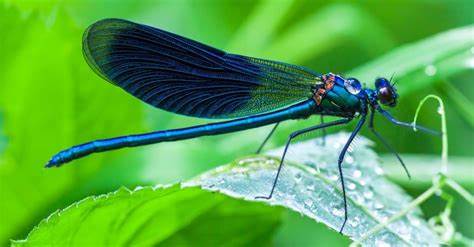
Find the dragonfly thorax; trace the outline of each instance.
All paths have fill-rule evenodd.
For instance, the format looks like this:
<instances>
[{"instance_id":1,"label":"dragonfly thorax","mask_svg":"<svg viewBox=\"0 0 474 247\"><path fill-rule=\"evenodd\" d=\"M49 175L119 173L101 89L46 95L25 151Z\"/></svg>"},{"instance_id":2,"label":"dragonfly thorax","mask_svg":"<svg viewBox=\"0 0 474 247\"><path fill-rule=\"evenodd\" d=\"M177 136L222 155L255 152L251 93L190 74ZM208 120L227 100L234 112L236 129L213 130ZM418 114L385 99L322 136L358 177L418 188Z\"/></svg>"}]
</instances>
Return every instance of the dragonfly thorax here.
<instances>
[{"instance_id":1,"label":"dragonfly thorax","mask_svg":"<svg viewBox=\"0 0 474 247\"><path fill-rule=\"evenodd\" d=\"M364 92L360 83L356 78L348 78L346 79L341 76L331 73L320 76L323 83L313 91L313 98L318 106L320 106L320 110L322 114L349 117L355 116L356 112L361 112L365 110L364 103L363 103L366 99Z\"/></svg>"},{"instance_id":2,"label":"dragonfly thorax","mask_svg":"<svg viewBox=\"0 0 474 247\"><path fill-rule=\"evenodd\" d=\"M354 78L345 78L339 75L330 73L321 76L322 85L318 88L314 90L313 98L317 104L327 108L329 111L338 113L339 111L352 112L352 113L365 111L365 108L368 104L374 106L380 104L386 106L392 107L396 106L398 95L395 87L387 78L377 78L375 81L375 89L363 88L358 79Z\"/></svg>"}]
</instances>

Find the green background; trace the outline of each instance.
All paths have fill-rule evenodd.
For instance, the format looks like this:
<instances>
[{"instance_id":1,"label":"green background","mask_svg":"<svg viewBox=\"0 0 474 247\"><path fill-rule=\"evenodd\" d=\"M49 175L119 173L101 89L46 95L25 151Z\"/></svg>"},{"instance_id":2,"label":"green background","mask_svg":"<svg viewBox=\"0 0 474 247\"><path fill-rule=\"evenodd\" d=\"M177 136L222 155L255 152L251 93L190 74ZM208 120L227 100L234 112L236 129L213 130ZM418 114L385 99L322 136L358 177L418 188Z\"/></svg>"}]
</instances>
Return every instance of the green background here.
<instances>
[{"instance_id":1,"label":"green background","mask_svg":"<svg viewBox=\"0 0 474 247\"><path fill-rule=\"evenodd\" d=\"M150 1L121 0L117 1L14 1L2 0L0 7L0 245L6 245L9 239L22 239L41 220L54 211L86 196L112 191L123 185L133 188L138 185L161 184L184 180L216 166L254 152L270 129L269 127L237 133L117 151L91 156L59 169L45 170L43 166L52 154L66 147L90 140L153 130L183 127L208 122L204 120L174 115L148 106L102 80L90 70L82 57L81 42L83 30L94 21L109 17L124 18L162 28L234 53L279 60L306 66L320 72L345 73L404 44L416 41L450 29L474 23L474 6L471 1L361 1L357 4L351 1ZM473 69L468 72L460 74L419 90L410 90L401 96L398 107L391 112L401 120L411 120L420 99L431 92L445 98L448 123L450 156L472 156L474 134L471 120L460 105L471 106L474 99ZM292 213L286 213L274 239L276 245L348 244L348 240L323 226ZM440 139L398 128L380 119L378 129L401 153L438 154L441 148ZM470 238L474 238L474 212L461 200L456 200L453 218L460 231ZM282 145L291 131L318 123L319 119L315 117L305 121L292 121L282 124L267 148ZM439 120L434 104L425 108L419 122L438 129ZM421 207L428 217L442 210L443 202L435 198ZM411 184L407 181L401 183L413 196L428 188L421 183ZM389 77L398 70L394 67L389 69L392 73L379 75ZM465 172L466 177L474 177L474 169ZM330 131L351 130L352 125ZM374 148L381 153L386 152L379 144ZM365 128L361 134L372 137ZM372 86L373 81L366 81L367 86ZM472 183L465 185L472 190Z\"/></svg>"}]
</instances>

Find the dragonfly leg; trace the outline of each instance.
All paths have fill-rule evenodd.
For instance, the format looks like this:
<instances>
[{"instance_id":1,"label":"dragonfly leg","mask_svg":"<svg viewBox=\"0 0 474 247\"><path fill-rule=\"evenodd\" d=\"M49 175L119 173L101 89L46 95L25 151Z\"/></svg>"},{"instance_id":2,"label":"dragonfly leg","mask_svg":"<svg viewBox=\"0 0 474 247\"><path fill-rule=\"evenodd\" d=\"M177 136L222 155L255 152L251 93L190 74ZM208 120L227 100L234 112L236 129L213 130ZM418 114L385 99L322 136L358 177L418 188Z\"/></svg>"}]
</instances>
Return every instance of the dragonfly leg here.
<instances>
[{"instance_id":1,"label":"dragonfly leg","mask_svg":"<svg viewBox=\"0 0 474 247\"><path fill-rule=\"evenodd\" d=\"M325 128L323 128L322 131L322 145L325 146L326 144L326 138L327 132ZM324 116L322 115L320 115L320 123L323 124L324 124Z\"/></svg>"},{"instance_id":2,"label":"dragonfly leg","mask_svg":"<svg viewBox=\"0 0 474 247\"><path fill-rule=\"evenodd\" d=\"M325 128L338 125L345 124L352 120L353 119L347 118L343 119L342 119L322 124L296 131L290 134L290 135L287 141L278 167L277 173L273 181L273 184L269 195L267 196L258 196L254 198L259 199L268 199L272 198L281 170L283 166L285 156L287 152L289 145L291 142L291 140L300 135L306 133L319 129Z\"/></svg>"},{"instance_id":3,"label":"dragonfly leg","mask_svg":"<svg viewBox=\"0 0 474 247\"><path fill-rule=\"evenodd\" d=\"M256 152L256 154L259 154L267 142L273 134L276 129L280 123L281 122L279 122L275 124L272 129L264 140L259 147Z\"/></svg>"},{"instance_id":4,"label":"dragonfly leg","mask_svg":"<svg viewBox=\"0 0 474 247\"><path fill-rule=\"evenodd\" d=\"M364 113L361 117L354 130L351 134L348 140L342 150L339 156L338 163L339 176L340 176L341 183L343 195L344 209L344 221L340 229L339 233L342 233L343 230L348 218L347 209L347 201L343 175L342 168L342 163L347 150L354 139L364 124L366 119L366 113Z\"/></svg>"},{"instance_id":5,"label":"dragonfly leg","mask_svg":"<svg viewBox=\"0 0 474 247\"><path fill-rule=\"evenodd\" d=\"M388 112L379 107L376 107L377 111L381 113L383 116L396 125L397 125L410 128L415 128L421 131L423 131L430 134L437 135L441 135L441 133L437 131L418 125L415 126L414 123L409 123L400 121L396 119Z\"/></svg>"},{"instance_id":6,"label":"dragonfly leg","mask_svg":"<svg viewBox=\"0 0 474 247\"><path fill-rule=\"evenodd\" d=\"M368 126L371 131L382 143L387 149L395 155L404 169L409 179L411 178L410 174L405 164L397 152L381 135L375 130L374 123L374 118L375 112L372 110L370 115L369 124Z\"/></svg>"}]
</instances>

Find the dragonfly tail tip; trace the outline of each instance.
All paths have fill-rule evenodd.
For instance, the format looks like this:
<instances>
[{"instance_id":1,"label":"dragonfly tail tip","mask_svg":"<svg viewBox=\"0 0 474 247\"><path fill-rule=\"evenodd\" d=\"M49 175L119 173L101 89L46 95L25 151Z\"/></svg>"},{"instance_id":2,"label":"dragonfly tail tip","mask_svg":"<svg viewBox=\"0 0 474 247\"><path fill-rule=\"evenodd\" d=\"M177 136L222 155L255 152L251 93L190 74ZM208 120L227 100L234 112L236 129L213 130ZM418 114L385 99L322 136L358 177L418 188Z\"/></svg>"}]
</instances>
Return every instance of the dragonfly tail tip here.
<instances>
[{"instance_id":1,"label":"dragonfly tail tip","mask_svg":"<svg viewBox=\"0 0 474 247\"><path fill-rule=\"evenodd\" d=\"M50 168L56 166L56 164L51 160L49 161L48 161L44 167L46 168Z\"/></svg>"},{"instance_id":2,"label":"dragonfly tail tip","mask_svg":"<svg viewBox=\"0 0 474 247\"><path fill-rule=\"evenodd\" d=\"M59 155L56 155L54 156L48 161L44 167L46 168L59 167L63 164L66 163L59 157L57 156Z\"/></svg>"}]
</instances>

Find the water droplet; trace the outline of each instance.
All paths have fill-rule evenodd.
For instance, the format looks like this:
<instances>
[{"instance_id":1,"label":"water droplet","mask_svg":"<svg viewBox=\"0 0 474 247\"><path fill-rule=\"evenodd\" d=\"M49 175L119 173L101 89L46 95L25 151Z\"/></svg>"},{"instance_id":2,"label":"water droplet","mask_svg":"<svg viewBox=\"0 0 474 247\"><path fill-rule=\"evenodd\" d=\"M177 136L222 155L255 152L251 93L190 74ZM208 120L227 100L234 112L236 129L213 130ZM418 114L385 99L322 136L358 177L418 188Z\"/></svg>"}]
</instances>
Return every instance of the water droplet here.
<instances>
[{"instance_id":1,"label":"water droplet","mask_svg":"<svg viewBox=\"0 0 474 247\"><path fill-rule=\"evenodd\" d=\"M380 247L390 247L391 245L383 240L376 240L375 245L375 246Z\"/></svg>"},{"instance_id":2,"label":"water droplet","mask_svg":"<svg viewBox=\"0 0 474 247\"><path fill-rule=\"evenodd\" d=\"M347 164L351 164L354 163L354 158L350 155L346 155L345 159L344 159Z\"/></svg>"},{"instance_id":3,"label":"water droplet","mask_svg":"<svg viewBox=\"0 0 474 247\"><path fill-rule=\"evenodd\" d=\"M220 166L216 168L215 167L215 172L218 173L219 173L223 172L226 168L224 166ZM240 165L244 163L241 161L238 162L239 166Z\"/></svg>"},{"instance_id":4,"label":"water droplet","mask_svg":"<svg viewBox=\"0 0 474 247\"><path fill-rule=\"evenodd\" d=\"M297 183L301 181L302 177L302 174L299 172L295 174L295 180Z\"/></svg>"},{"instance_id":5,"label":"water droplet","mask_svg":"<svg viewBox=\"0 0 474 247\"><path fill-rule=\"evenodd\" d=\"M365 202L365 201L364 197L359 194L354 194L353 197L355 201L359 204L364 204Z\"/></svg>"},{"instance_id":6,"label":"water droplet","mask_svg":"<svg viewBox=\"0 0 474 247\"><path fill-rule=\"evenodd\" d=\"M354 183L348 183L347 188L350 190L354 190L356 188L356 184Z\"/></svg>"},{"instance_id":7,"label":"water droplet","mask_svg":"<svg viewBox=\"0 0 474 247\"><path fill-rule=\"evenodd\" d=\"M437 72L437 68L433 65L429 65L425 67L425 74L429 76L434 76Z\"/></svg>"},{"instance_id":8,"label":"water droplet","mask_svg":"<svg viewBox=\"0 0 474 247\"><path fill-rule=\"evenodd\" d=\"M134 191L139 191L143 189L145 187L140 186L136 186L138 187L135 187Z\"/></svg>"},{"instance_id":9,"label":"water droplet","mask_svg":"<svg viewBox=\"0 0 474 247\"><path fill-rule=\"evenodd\" d=\"M362 179L359 181L360 185L365 186L366 185L366 181Z\"/></svg>"},{"instance_id":10,"label":"water droplet","mask_svg":"<svg viewBox=\"0 0 474 247\"><path fill-rule=\"evenodd\" d=\"M379 202L375 202L374 204L374 208L377 209L383 209L384 207L384 205L383 204Z\"/></svg>"},{"instance_id":11,"label":"water droplet","mask_svg":"<svg viewBox=\"0 0 474 247\"><path fill-rule=\"evenodd\" d=\"M323 161L319 162L317 166L318 170L321 168L327 168L328 165L326 161Z\"/></svg>"},{"instance_id":12,"label":"water droplet","mask_svg":"<svg viewBox=\"0 0 474 247\"><path fill-rule=\"evenodd\" d=\"M307 185L306 188L308 191L315 191L315 185L311 183L312 184Z\"/></svg>"},{"instance_id":13,"label":"water droplet","mask_svg":"<svg viewBox=\"0 0 474 247\"><path fill-rule=\"evenodd\" d=\"M437 110L438 114L443 115L444 113L444 108L440 106L439 106Z\"/></svg>"},{"instance_id":14,"label":"water droplet","mask_svg":"<svg viewBox=\"0 0 474 247\"><path fill-rule=\"evenodd\" d=\"M306 199L304 202L304 203L307 207L312 208L313 206L313 201L309 199Z\"/></svg>"},{"instance_id":15,"label":"water droplet","mask_svg":"<svg viewBox=\"0 0 474 247\"><path fill-rule=\"evenodd\" d=\"M368 190L363 193L365 198L368 199L372 199L374 194L371 190Z\"/></svg>"},{"instance_id":16,"label":"water droplet","mask_svg":"<svg viewBox=\"0 0 474 247\"><path fill-rule=\"evenodd\" d=\"M225 179L223 178L219 178L216 184L219 185L225 183Z\"/></svg>"},{"instance_id":17,"label":"water droplet","mask_svg":"<svg viewBox=\"0 0 474 247\"><path fill-rule=\"evenodd\" d=\"M375 173L378 175L383 175L384 173L383 169L380 167L376 167L375 169Z\"/></svg>"},{"instance_id":18,"label":"water droplet","mask_svg":"<svg viewBox=\"0 0 474 247\"><path fill-rule=\"evenodd\" d=\"M338 217L340 217L344 216L344 211L343 209L333 208L332 213L334 215Z\"/></svg>"},{"instance_id":19,"label":"water droplet","mask_svg":"<svg viewBox=\"0 0 474 247\"><path fill-rule=\"evenodd\" d=\"M465 65L469 68L474 68L474 58L470 57L472 58L467 59L465 63Z\"/></svg>"},{"instance_id":20,"label":"water droplet","mask_svg":"<svg viewBox=\"0 0 474 247\"><path fill-rule=\"evenodd\" d=\"M359 217L355 216L357 217L353 217L349 222L349 223L352 227L356 227L360 224L360 220Z\"/></svg>"},{"instance_id":21,"label":"water droplet","mask_svg":"<svg viewBox=\"0 0 474 247\"><path fill-rule=\"evenodd\" d=\"M360 170L355 170L353 173L353 177L356 178L360 178L362 174Z\"/></svg>"},{"instance_id":22,"label":"water droplet","mask_svg":"<svg viewBox=\"0 0 474 247\"><path fill-rule=\"evenodd\" d=\"M416 227L420 225L420 220L415 216L411 214L410 214L408 215L407 216L407 217L411 224Z\"/></svg>"},{"instance_id":23,"label":"water droplet","mask_svg":"<svg viewBox=\"0 0 474 247\"><path fill-rule=\"evenodd\" d=\"M295 200L296 196L296 192L293 190L290 191L286 193L288 194L286 194L289 199L293 201ZM284 193L283 195L285 195Z\"/></svg>"},{"instance_id":24,"label":"water droplet","mask_svg":"<svg viewBox=\"0 0 474 247\"><path fill-rule=\"evenodd\" d=\"M408 228L404 227L400 227L398 233L399 231L399 233L406 241L410 241L411 237L410 234L410 230L409 232Z\"/></svg>"},{"instance_id":25,"label":"water droplet","mask_svg":"<svg viewBox=\"0 0 474 247\"><path fill-rule=\"evenodd\" d=\"M248 172L248 167L234 167L233 169L232 167L232 172L237 173L244 173Z\"/></svg>"},{"instance_id":26,"label":"water droplet","mask_svg":"<svg viewBox=\"0 0 474 247\"><path fill-rule=\"evenodd\" d=\"M337 175L333 174L329 176L329 179L333 181L337 181L339 178Z\"/></svg>"},{"instance_id":27,"label":"water droplet","mask_svg":"<svg viewBox=\"0 0 474 247\"><path fill-rule=\"evenodd\" d=\"M275 189L274 195L276 196L272 197L272 199L276 198L280 198L285 195L285 194L281 192L281 191L276 188Z\"/></svg>"}]
</instances>

